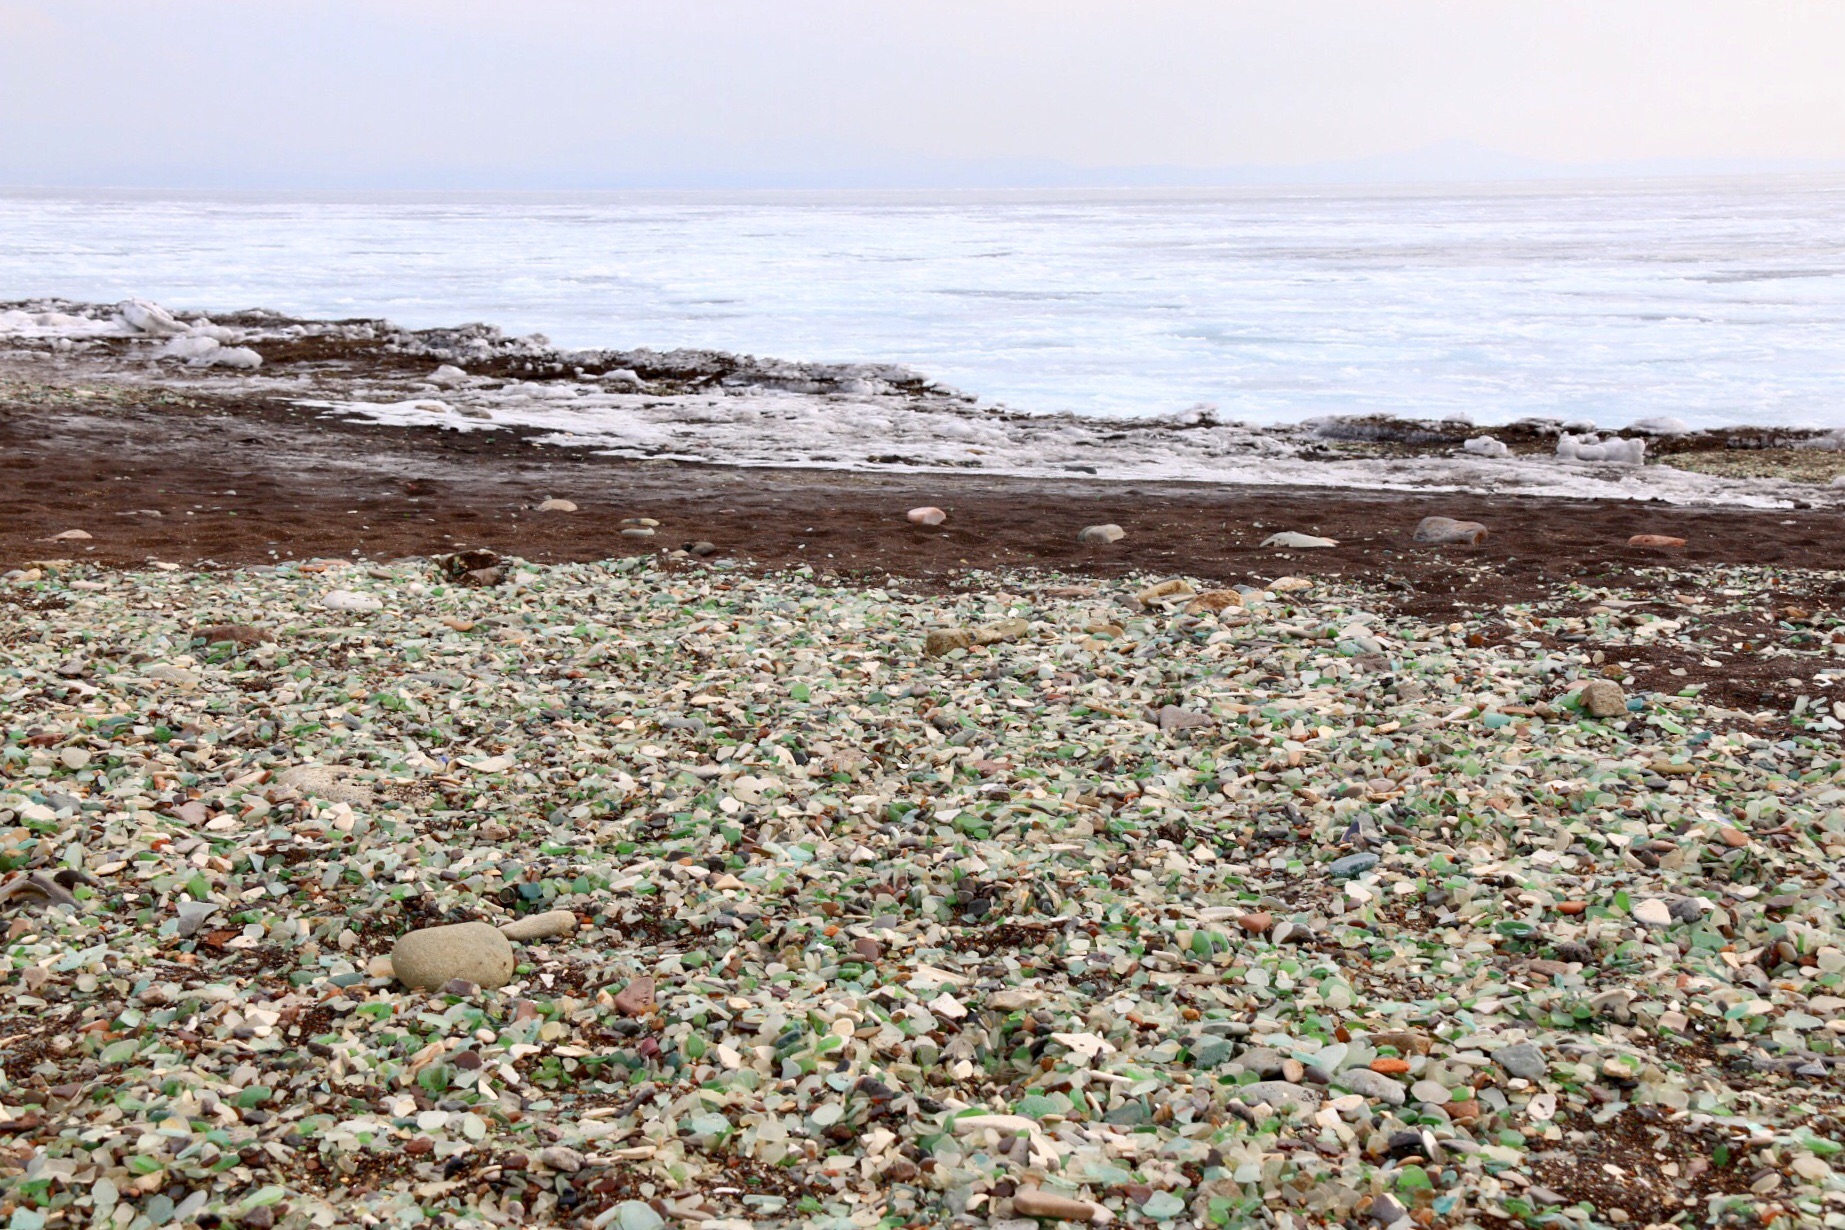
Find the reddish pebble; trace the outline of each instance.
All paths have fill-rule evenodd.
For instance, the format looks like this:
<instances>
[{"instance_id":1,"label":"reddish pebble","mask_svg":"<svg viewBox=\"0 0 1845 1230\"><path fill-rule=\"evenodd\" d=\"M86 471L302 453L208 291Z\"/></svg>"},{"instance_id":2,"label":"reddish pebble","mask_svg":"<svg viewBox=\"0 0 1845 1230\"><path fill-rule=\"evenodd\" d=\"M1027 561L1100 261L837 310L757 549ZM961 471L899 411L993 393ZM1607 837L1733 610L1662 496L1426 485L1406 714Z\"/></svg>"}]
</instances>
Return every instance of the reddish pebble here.
<instances>
[{"instance_id":1,"label":"reddish pebble","mask_svg":"<svg viewBox=\"0 0 1845 1230\"><path fill-rule=\"evenodd\" d=\"M924 526L936 526L941 524L946 520L947 514L941 509L931 506L910 509L906 516L911 523Z\"/></svg>"},{"instance_id":2,"label":"reddish pebble","mask_svg":"<svg viewBox=\"0 0 1845 1230\"><path fill-rule=\"evenodd\" d=\"M1405 1074L1411 1069L1408 1061L1402 1058L1380 1057L1373 1060L1369 1065L1370 1069L1383 1075L1396 1075Z\"/></svg>"},{"instance_id":3,"label":"reddish pebble","mask_svg":"<svg viewBox=\"0 0 1845 1230\"><path fill-rule=\"evenodd\" d=\"M1568 915L1579 915L1586 911L1587 905L1586 901L1565 901L1556 906L1557 913Z\"/></svg>"},{"instance_id":4,"label":"reddish pebble","mask_svg":"<svg viewBox=\"0 0 1845 1230\"><path fill-rule=\"evenodd\" d=\"M1741 848L1749 845L1749 837L1739 829L1728 826L1719 829L1719 835L1725 844L1734 848Z\"/></svg>"},{"instance_id":5,"label":"reddish pebble","mask_svg":"<svg viewBox=\"0 0 1845 1230\"><path fill-rule=\"evenodd\" d=\"M622 1015L632 1017L642 1016L652 1011L655 1001L655 979L649 975L634 980L615 997L615 1006Z\"/></svg>"},{"instance_id":6,"label":"reddish pebble","mask_svg":"<svg viewBox=\"0 0 1845 1230\"><path fill-rule=\"evenodd\" d=\"M1627 545L1640 547L1673 548L1686 546L1686 539L1671 536L1652 534L1638 534L1630 537Z\"/></svg>"},{"instance_id":7,"label":"reddish pebble","mask_svg":"<svg viewBox=\"0 0 1845 1230\"><path fill-rule=\"evenodd\" d=\"M1244 930L1252 934L1265 934L1273 924L1272 915L1266 912L1258 912L1245 915L1238 919L1238 925Z\"/></svg>"}]
</instances>

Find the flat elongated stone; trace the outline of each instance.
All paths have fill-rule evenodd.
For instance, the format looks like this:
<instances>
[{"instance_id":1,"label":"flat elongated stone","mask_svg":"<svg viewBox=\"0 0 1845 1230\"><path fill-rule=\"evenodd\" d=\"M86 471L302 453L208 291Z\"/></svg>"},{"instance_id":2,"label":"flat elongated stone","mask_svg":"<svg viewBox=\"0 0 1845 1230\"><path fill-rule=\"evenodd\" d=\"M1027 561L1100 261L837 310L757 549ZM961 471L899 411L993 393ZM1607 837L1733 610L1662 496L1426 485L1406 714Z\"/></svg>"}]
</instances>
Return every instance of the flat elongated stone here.
<instances>
[{"instance_id":1,"label":"flat elongated stone","mask_svg":"<svg viewBox=\"0 0 1845 1230\"><path fill-rule=\"evenodd\" d=\"M1380 860L1377 854L1370 852L1359 852L1334 860L1328 867L1328 874L1338 878L1350 878L1377 866Z\"/></svg>"},{"instance_id":2,"label":"flat elongated stone","mask_svg":"<svg viewBox=\"0 0 1845 1230\"><path fill-rule=\"evenodd\" d=\"M501 925L498 930L509 940L525 942L571 934L576 928L577 922L575 914L568 910L553 910L521 918Z\"/></svg>"},{"instance_id":3,"label":"flat elongated stone","mask_svg":"<svg viewBox=\"0 0 1845 1230\"><path fill-rule=\"evenodd\" d=\"M1028 1187L1019 1189L1012 1198L1014 1211L1027 1217L1084 1222L1105 1222L1113 1218L1108 1210L1090 1202L1043 1191L1042 1189Z\"/></svg>"},{"instance_id":4,"label":"flat elongated stone","mask_svg":"<svg viewBox=\"0 0 1845 1230\"><path fill-rule=\"evenodd\" d=\"M1407 1101L1407 1094L1402 1085L1385 1075L1366 1068L1353 1068L1337 1074L1336 1082L1345 1088L1370 1100L1380 1101L1392 1106L1401 1106Z\"/></svg>"}]
</instances>

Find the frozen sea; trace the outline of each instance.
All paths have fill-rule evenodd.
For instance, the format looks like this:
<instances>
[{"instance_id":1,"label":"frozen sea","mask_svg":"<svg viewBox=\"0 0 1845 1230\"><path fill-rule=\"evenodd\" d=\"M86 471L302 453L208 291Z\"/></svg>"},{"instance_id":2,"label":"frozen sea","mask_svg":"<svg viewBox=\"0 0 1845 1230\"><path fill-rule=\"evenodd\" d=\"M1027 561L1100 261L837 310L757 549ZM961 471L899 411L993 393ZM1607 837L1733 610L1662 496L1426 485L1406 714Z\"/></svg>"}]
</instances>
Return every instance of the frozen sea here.
<instances>
[{"instance_id":1,"label":"frozen sea","mask_svg":"<svg viewBox=\"0 0 1845 1230\"><path fill-rule=\"evenodd\" d=\"M1411 188L967 192L431 194L305 195L9 192L0 195L0 300L45 296L106 302L138 295L183 310L226 311L260 306L304 317L383 316L415 327L481 320L568 346L703 347L793 360L902 362L997 406L1137 418L1210 404L1224 417L1268 424L1327 414L1467 415L1484 425L1533 415L1592 420L1608 428L1664 414L1698 427L1748 423L1845 427L1845 178L1778 178Z\"/></svg>"}]
</instances>

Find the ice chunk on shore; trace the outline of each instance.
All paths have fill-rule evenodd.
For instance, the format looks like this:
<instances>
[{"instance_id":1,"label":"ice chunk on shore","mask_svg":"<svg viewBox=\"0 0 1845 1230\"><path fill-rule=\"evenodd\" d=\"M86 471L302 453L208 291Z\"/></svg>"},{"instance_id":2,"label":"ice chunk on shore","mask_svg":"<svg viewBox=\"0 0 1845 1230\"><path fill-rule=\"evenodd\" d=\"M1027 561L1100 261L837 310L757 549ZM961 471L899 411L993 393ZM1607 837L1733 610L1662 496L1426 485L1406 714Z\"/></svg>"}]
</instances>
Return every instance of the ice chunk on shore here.
<instances>
[{"instance_id":1,"label":"ice chunk on shore","mask_svg":"<svg viewBox=\"0 0 1845 1230\"><path fill-rule=\"evenodd\" d=\"M120 304L118 310L122 319L131 329L149 336L178 336L192 333L192 328L173 317L166 309L155 303L138 299L129 299Z\"/></svg>"},{"instance_id":2,"label":"ice chunk on shore","mask_svg":"<svg viewBox=\"0 0 1845 1230\"><path fill-rule=\"evenodd\" d=\"M1463 447L1469 453L1481 456L1497 458L1508 456L1509 447L1496 438L1489 436L1481 436L1465 440Z\"/></svg>"},{"instance_id":3,"label":"ice chunk on shore","mask_svg":"<svg viewBox=\"0 0 1845 1230\"><path fill-rule=\"evenodd\" d=\"M34 312L12 309L0 313L0 337L14 337L40 339L76 339L120 334L124 328L118 320L97 318L54 311Z\"/></svg>"},{"instance_id":4,"label":"ice chunk on shore","mask_svg":"<svg viewBox=\"0 0 1845 1230\"><path fill-rule=\"evenodd\" d=\"M1635 421L1629 426L1628 431L1644 435L1665 436L1689 434L1693 429L1683 420L1672 416L1652 416Z\"/></svg>"},{"instance_id":5,"label":"ice chunk on shore","mask_svg":"<svg viewBox=\"0 0 1845 1230\"><path fill-rule=\"evenodd\" d=\"M261 366L261 356L254 350L244 347L226 347L214 335L198 332L172 338L157 353L157 357L181 359L195 366L217 366L252 370Z\"/></svg>"},{"instance_id":6,"label":"ice chunk on shore","mask_svg":"<svg viewBox=\"0 0 1845 1230\"><path fill-rule=\"evenodd\" d=\"M1560 435L1557 447L1557 458L1564 460L1610 462L1619 464L1640 465L1644 463L1646 441L1639 439L1612 439L1602 442L1594 435L1578 436L1565 431Z\"/></svg>"}]
</instances>

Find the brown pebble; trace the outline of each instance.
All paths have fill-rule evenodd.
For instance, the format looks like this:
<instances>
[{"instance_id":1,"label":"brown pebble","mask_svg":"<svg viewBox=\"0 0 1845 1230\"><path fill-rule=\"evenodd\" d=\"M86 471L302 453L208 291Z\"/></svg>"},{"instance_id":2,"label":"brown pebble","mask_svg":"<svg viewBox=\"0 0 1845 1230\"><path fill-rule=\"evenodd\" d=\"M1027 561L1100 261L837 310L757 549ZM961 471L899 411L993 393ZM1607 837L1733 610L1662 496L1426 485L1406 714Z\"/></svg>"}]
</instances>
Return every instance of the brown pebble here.
<instances>
[{"instance_id":1,"label":"brown pebble","mask_svg":"<svg viewBox=\"0 0 1845 1230\"><path fill-rule=\"evenodd\" d=\"M1719 835L1725 844L1733 848L1742 848L1749 844L1749 836L1738 829L1730 826L1725 826L1719 829Z\"/></svg>"},{"instance_id":2,"label":"brown pebble","mask_svg":"<svg viewBox=\"0 0 1845 1230\"><path fill-rule=\"evenodd\" d=\"M251 625L235 624L206 625L195 629L193 635L211 644L233 643L252 649L274 639L273 635Z\"/></svg>"},{"instance_id":3,"label":"brown pebble","mask_svg":"<svg viewBox=\"0 0 1845 1230\"><path fill-rule=\"evenodd\" d=\"M635 979L615 997L615 1007L623 1016L636 1017L645 1015L653 1009L655 1002L655 979L649 975Z\"/></svg>"},{"instance_id":4,"label":"brown pebble","mask_svg":"<svg viewBox=\"0 0 1845 1230\"><path fill-rule=\"evenodd\" d=\"M1432 1047L1432 1041L1427 1035L1413 1031L1388 1031L1369 1035L1371 1044L1378 1047L1387 1046L1394 1047L1401 1055L1414 1054L1427 1055Z\"/></svg>"},{"instance_id":5,"label":"brown pebble","mask_svg":"<svg viewBox=\"0 0 1845 1230\"><path fill-rule=\"evenodd\" d=\"M1217 613L1234 606L1243 606L1243 599L1240 592L1233 590L1213 590L1202 593L1191 599L1184 609L1186 614Z\"/></svg>"},{"instance_id":6,"label":"brown pebble","mask_svg":"<svg viewBox=\"0 0 1845 1230\"><path fill-rule=\"evenodd\" d=\"M882 955L881 946L875 941L866 936L855 939L853 946L855 952L866 961L878 961Z\"/></svg>"},{"instance_id":7,"label":"brown pebble","mask_svg":"<svg viewBox=\"0 0 1845 1230\"><path fill-rule=\"evenodd\" d=\"M1273 926L1273 916L1266 912L1257 912L1245 915L1238 919L1238 924L1243 930L1252 934L1264 934Z\"/></svg>"},{"instance_id":8,"label":"brown pebble","mask_svg":"<svg viewBox=\"0 0 1845 1230\"><path fill-rule=\"evenodd\" d=\"M1559 903L1556 907L1557 912L1566 915L1580 915L1586 911L1587 905L1586 901L1567 901Z\"/></svg>"},{"instance_id":9,"label":"brown pebble","mask_svg":"<svg viewBox=\"0 0 1845 1230\"><path fill-rule=\"evenodd\" d=\"M1682 547L1686 545L1686 540L1678 537L1654 534L1635 534L1628 539L1628 546L1663 548L1671 548Z\"/></svg>"}]
</instances>

